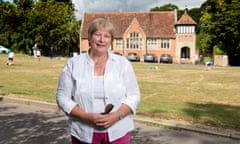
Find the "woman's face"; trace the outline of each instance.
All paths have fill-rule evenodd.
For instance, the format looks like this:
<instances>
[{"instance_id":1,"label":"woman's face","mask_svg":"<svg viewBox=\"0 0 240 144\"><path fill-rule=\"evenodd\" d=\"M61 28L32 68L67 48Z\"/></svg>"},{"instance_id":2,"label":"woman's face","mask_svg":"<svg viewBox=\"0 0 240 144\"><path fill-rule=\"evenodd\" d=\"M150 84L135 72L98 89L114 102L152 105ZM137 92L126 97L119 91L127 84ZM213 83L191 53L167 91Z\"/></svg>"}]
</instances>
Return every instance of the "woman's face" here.
<instances>
[{"instance_id":1,"label":"woman's face","mask_svg":"<svg viewBox=\"0 0 240 144\"><path fill-rule=\"evenodd\" d=\"M90 41L91 46L92 50L100 54L102 53L106 53L108 50L111 44L111 34L106 30L102 29L100 30L96 30L98 31L94 32Z\"/></svg>"}]
</instances>

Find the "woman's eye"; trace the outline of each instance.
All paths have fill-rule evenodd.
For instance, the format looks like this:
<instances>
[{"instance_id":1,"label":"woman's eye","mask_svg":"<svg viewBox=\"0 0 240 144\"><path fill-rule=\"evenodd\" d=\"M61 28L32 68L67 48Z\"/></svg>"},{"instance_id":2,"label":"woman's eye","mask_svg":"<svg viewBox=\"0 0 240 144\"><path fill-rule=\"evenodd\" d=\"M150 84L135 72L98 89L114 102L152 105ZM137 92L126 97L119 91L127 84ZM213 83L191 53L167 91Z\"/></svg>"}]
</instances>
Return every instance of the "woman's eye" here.
<instances>
[{"instance_id":1,"label":"woman's eye","mask_svg":"<svg viewBox=\"0 0 240 144\"><path fill-rule=\"evenodd\" d=\"M93 34L96 36L100 36L102 34L97 33Z\"/></svg>"},{"instance_id":2,"label":"woman's eye","mask_svg":"<svg viewBox=\"0 0 240 144\"><path fill-rule=\"evenodd\" d=\"M110 38L110 36L108 35L103 36L106 38Z\"/></svg>"}]
</instances>

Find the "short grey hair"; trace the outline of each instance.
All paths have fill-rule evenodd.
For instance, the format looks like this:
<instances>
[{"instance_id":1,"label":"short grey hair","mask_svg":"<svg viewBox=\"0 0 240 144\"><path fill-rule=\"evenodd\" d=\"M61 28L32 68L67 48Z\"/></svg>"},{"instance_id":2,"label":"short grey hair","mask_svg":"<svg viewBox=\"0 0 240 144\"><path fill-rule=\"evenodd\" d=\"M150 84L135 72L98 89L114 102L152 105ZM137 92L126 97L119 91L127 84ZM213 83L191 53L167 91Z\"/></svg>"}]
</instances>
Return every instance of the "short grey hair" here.
<instances>
[{"instance_id":1,"label":"short grey hair","mask_svg":"<svg viewBox=\"0 0 240 144\"><path fill-rule=\"evenodd\" d=\"M114 27L112 23L111 23L109 19L103 18L97 18L93 20L90 24L88 30L88 40L89 42L92 38L92 35L98 30L103 29L107 30L111 35L111 42L113 41L114 35Z\"/></svg>"}]
</instances>

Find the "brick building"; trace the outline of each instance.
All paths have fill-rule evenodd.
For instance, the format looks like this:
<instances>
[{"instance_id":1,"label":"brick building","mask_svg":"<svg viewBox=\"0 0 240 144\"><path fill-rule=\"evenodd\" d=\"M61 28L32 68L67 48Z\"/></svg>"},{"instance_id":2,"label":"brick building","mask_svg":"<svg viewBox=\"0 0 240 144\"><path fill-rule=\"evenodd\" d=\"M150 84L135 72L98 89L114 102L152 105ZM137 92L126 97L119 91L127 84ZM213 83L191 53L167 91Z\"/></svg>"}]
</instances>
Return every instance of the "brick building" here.
<instances>
[{"instance_id":1,"label":"brick building","mask_svg":"<svg viewBox=\"0 0 240 144\"><path fill-rule=\"evenodd\" d=\"M85 51L89 48L88 41L88 36L87 32L89 23L94 19L100 17L107 18L113 23L115 28L114 37L113 43L110 49L113 51L118 52L125 56L130 52L136 52L142 60L144 54L149 53L155 54L159 60L160 55L164 53L169 54L173 57L173 63L190 63L194 64L196 55L196 39L195 30L196 22L185 12L178 21L176 11L162 11L160 12L112 12L90 13L85 13L83 18L82 23L80 34L80 52Z\"/></svg>"}]
</instances>

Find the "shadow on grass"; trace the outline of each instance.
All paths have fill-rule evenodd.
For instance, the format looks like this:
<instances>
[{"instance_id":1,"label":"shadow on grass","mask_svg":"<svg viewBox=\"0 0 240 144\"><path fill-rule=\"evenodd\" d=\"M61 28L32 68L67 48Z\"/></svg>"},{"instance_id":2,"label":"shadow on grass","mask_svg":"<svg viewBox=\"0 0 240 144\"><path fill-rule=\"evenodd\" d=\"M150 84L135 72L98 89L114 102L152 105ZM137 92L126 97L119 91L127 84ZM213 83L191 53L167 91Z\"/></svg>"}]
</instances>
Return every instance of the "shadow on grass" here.
<instances>
[{"instance_id":1,"label":"shadow on grass","mask_svg":"<svg viewBox=\"0 0 240 144\"><path fill-rule=\"evenodd\" d=\"M45 144L49 143L54 144L58 144L69 143L69 141L66 128L67 128L65 119L64 121L62 115L58 113L50 113L46 111L39 111L36 113L17 113L11 112L12 109L17 109L17 107L11 106L7 107L1 107L0 110L0 117L1 121L0 130L0 143L14 144L18 143L19 144L31 144L29 143L36 144Z\"/></svg>"},{"instance_id":2,"label":"shadow on grass","mask_svg":"<svg viewBox=\"0 0 240 144\"><path fill-rule=\"evenodd\" d=\"M239 126L240 120L240 106L233 106L221 104L211 103L204 104L188 103L189 108L188 109L184 109L184 111L187 115L192 117L195 119L194 122L205 124L207 126L213 126L219 128L228 128L233 129L237 131L240 131L240 124Z\"/></svg>"}]
</instances>

